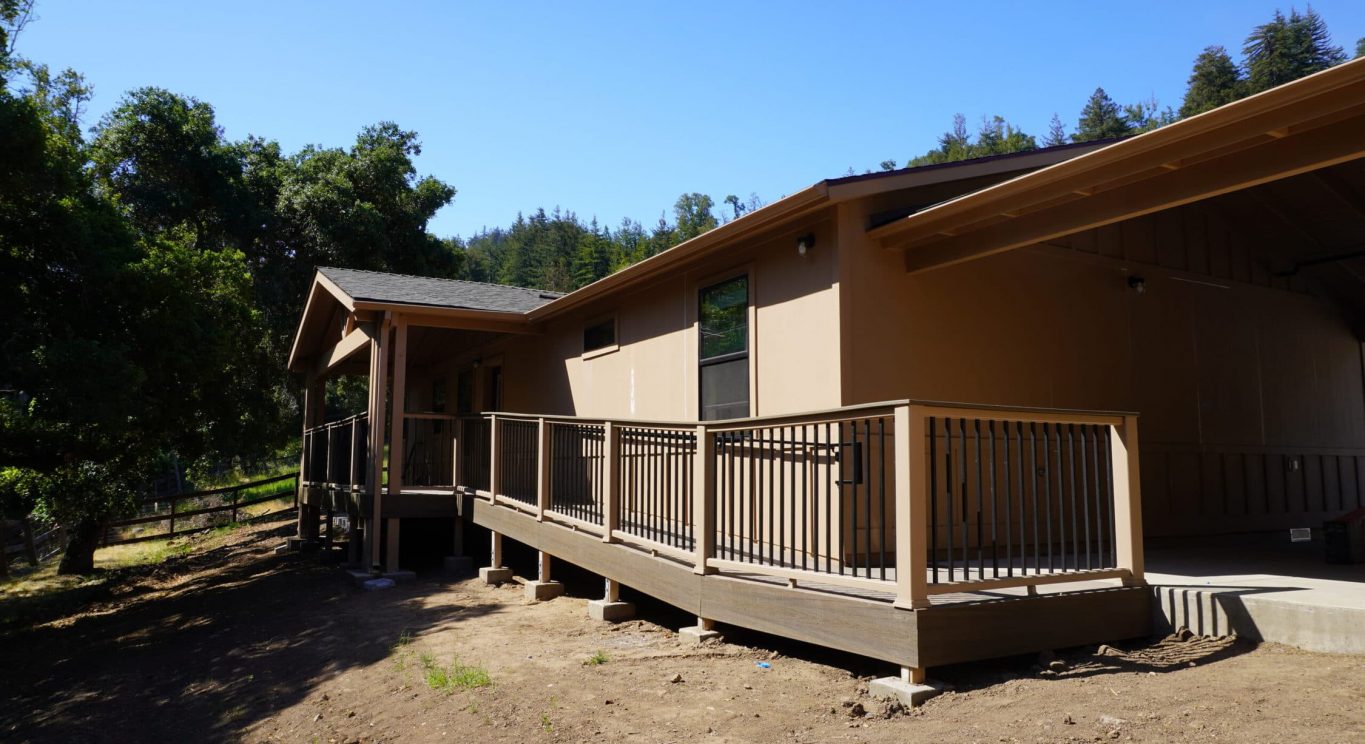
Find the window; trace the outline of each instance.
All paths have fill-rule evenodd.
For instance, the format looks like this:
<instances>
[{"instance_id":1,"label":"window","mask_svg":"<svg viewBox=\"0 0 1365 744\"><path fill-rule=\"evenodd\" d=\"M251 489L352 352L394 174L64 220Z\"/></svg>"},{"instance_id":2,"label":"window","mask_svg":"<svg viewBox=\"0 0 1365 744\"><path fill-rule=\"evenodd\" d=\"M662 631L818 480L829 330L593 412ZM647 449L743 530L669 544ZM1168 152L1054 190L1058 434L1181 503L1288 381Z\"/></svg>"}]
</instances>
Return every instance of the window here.
<instances>
[{"instance_id":1,"label":"window","mask_svg":"<svg viewBox=\"0 0 1365 744\"><path fill-rule=\"evenodd\" d=\"M583 331L583 353L587 354L595 351L617 347L616 332L616 318L612 317L586 326Z\"/></svg>"},{"instance_id":2,"label":"window","mask_svg":"<svg viewBox=\"0 0 1365 744\"><path fill-rule=\"evenodd\" d=\"M713 420L748 417L750 410L748 332L748 287L747 274L700 289L698 307L699 349L700 419Z\"/></svg>"}]
</instances>

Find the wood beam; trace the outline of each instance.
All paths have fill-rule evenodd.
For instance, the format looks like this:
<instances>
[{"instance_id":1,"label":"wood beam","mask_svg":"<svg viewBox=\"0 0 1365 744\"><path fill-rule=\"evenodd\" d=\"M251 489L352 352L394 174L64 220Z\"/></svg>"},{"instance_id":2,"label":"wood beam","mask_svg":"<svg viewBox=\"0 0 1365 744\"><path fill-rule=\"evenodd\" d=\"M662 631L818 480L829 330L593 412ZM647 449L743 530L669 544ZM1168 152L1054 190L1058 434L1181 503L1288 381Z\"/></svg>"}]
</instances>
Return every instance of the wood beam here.
<instances>
[{"instance_id":1,"label":"wood beam","mask_svg":"<svg viewBox=\"0 0 1365 744\"><path fill-rule=\"evenodd\" d=\"M408 319L404 316L398 316L394 323L393 380L392 385L390 446L389 455L389 494L396 494L402 493L402 482L404 447L404 421L406 392Z\"/></svg>"},{"instance_id":2,"label":"wood beam","mask_svg":"<svg viewBox=\"0 0 1365 744\"><path fill-rule=\"evenodd\" d=\"M320 378L325 378L329 376L341 365L370 344L375 332L372 326L361 325L355 327L333 346L321 354L316 361L313 368L313 376Z\"/></svg>"},{"instance_id":3,"label":"wood beam","mask_svg":"<svg viewBox=\"0 0 1365 744\"><path fill-rule=\"evenodd\" d=\"M400 312L409 326L446 329L484 331L515 334L537 334L539 330L524 314L504 312L464 310L445 312L435 312L433 308L357 303L357 309L367 309L386 308L395 312Z\"/></svg>"},{"instance_id":4,"label":"wood beam","mask_svg":"<svg viewBox=\"0 0 1365 744\"><path fill-rule=\"evenodd\" d=\"M1040 242L1303 173L1365 156L1365 134L1358 121L1345 120L1311 132L1275 140L1251 153L1235 154L1175 171L1169 171L1124 188L1107 191L1048 210L1041 211L934 242L907 246L905 263L907 271L913 273L954 264Z\"/></svg>"}]
</instances>

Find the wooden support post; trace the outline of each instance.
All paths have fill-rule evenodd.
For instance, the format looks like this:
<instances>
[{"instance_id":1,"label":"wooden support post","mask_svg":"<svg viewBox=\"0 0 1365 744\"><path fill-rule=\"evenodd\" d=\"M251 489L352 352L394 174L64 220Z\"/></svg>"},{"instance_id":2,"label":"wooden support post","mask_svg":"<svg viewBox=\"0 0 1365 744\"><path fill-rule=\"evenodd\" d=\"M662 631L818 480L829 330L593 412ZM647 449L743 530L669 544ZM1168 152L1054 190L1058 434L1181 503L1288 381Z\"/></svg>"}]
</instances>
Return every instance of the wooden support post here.
<instances>
[{"instance_id":1,"label":"wooden support post","mask_svg":"<svg viewBox=\"0 0 1365 744\"><path fill-rule=\"evenodd\" d=\"M537 428L537 502L536 517L538 521L544 521L546 511L550 509L551 502L550 481L550 426L544 418L539 418ZM541 581L549 581L547 577Z\"/></svg>"},{"instance_id":2,"label":"wooden support post","mask_svg":"<svg viewBox=\"0 0 1365 744\"><path fill-rule=\"evenodd\" d=\"M379 532L382 521L383 484L385 437L385 418L387 398L387 358L389 347L389 322L386 317L381 323L371 343L371 356L369 397L369 419L370 433L369 440L367 489L372 501L371 515L367 516L365 535L368 559L372 568L378 568L382 561Z\"/></svg>"},{"instance_id":3,"label":"wooden support post","mask_svg":"<svg viewBox=\"0 0 1365 744\"><path fill-rule=\"evenodd\" d=\"M238 507L237 509L239 491L235 490L231 492L231 511L230 522L235 524L238 520Z\"/></svg>"},{"instance_id":4,"label":"wooden support post","mask_svg":"<svg viewBox=\"0 0 1365 744\"><path fill-rule=\"evenodd\" d=\"M552 559L550 554L544 551L538 551L538 564L537 579L541 582L550 582L552 579Z\"/></svg>"},{"instance_id":5,"label":"wooden support post","mask_svg":"<svg viewBox=\"0 0 1365 744\"><path fill-rule=\"evenodd\" d=\"M37 568L39 564L39 559L34 537L32 523L28 516L21 518L21 526L22 530L25 554L28 561L32 567ZM3 546L3 542L0 542L0 546Z\"/></svg>"},{"instance_id":6,"label":"wooden support post","mask_svg":"<svg viewBox=\"0 0 1365 744\"><path fill-rule=\"evenodd\" d=\"M604 579L605 583L604 602L618 602L620 595L620 587L619 582L611 579Z\"/></svg>"},{"instance_id":7,"label":"wooden support post","mask_svg":"<svg viewBox=\"0 0 1365 744\"><path fill-rule=\"evenodd\" d=\"M457 492L464 484L463 462L460 453L460 447L465 431L465 420L457 417L451 424L452 428L451 455L451 481Z\"/></svg>"},{"instance_id":8,"label":"wooden support post","mask_svg":"<svg viewBox=\"0 0 1365 744\"><path fill-rule=\"evenodd\" d=\"M497 532L491 532L491 545L490 568L503 568L503 554L502 535Z\"/></svg>"},{"instance_id":9,"label":"wooden support post","mask_svg":"<svg viewBox=\"0 0 1365 744\"><path fill-rule=\"evenodd\" d=\"M489 427L490 431L489 450L489 486L490 500L495 501L500 489L500 476L498 464L499 444L501 424L498 415L491 415Z\"/></svg>"},{"instance_id":10,"label":"wooden support post","mask_svg":"<svg viewBox=\"0 0 1365 744\"><path fill-rule=\"evenodd\" d=\"M1131 572L1124 584L1138 586L1145 585L1145 565L1143 541L1138 424L1137 415L1125 415L1122 427L1115 427L1111 434L1111 468L1114 489L1115 551L1117 566Z\"/></svg>"},{"instance_id":11,"label":"wooden support post","mask_svg":"<svg viewBox=\"0 0 1365 744\"><path fill-rule=\"evenodd\" d=\"M923 684L926 678L925 671L922 667L911 667L901 666L901 680L907 684Z\"/></svg>"},{"instance_id":12,"label":"wooden support post","mask_svg":"<svg viewBox=\"0 0 1365 744\"><path fill-rule=\"evenodd\" d=\"M175 537L176 508L177 499L173 496L170 501L169 520L169 530L168 537Z\"/></svg>"},{"instance_id":13,"label":"wooden support post","mask_svg":"<svg viewBox=\"0 0 1365 744\"><path fill-rule=\"evenodd\" d=\"M928 513L925 443L925 418L917 407L902 405L894 409L894 474L897 588L894 606L904 609L921 609L929 606L927 587Z\"/></svg>"},{"instance_id":14,"label":"wooden support post","mask_svg":"<svg viewBox=\"0 0 1365 744\"><path fill-rule=\"evenodd\" d=\"M395 318L394 331L392 406L392 418L390 436L389 463L389 484L388 493L393 496L402 492L404 457L405 412L406 360L408 328L406 320L400 315Z\"/></svg>"},{"instance_id":15,"label":"wooden support post","mask_svg":"<svg viewBox=\"0 0 1365 744\"><path fill-rule=\"evenodd\" d=\"M604 425L604 444L605 474L603 514L604 533L602 538L604 542L615 542L613 532L619 529L620 521L619 445L620 439L619 430L613 422L607 420Z\"/></svg>"},{"instance_id":16,"label":"wooden support post","mask_svg":"<svg viewBox=\"0 0 1365 744\"><path fill-rule=\"evenodd\" d=\"M399 568L399 535L401 524L401 519L391 517L386 519L387 534L386 539L387 544L385 570L390 573L397 572Z\"/></svg>"},{"instance_id":17,"label":"wooden support post","mask_svg":"<svg viewBox=\"0 0 1365 744\"><path fill-rule=\"evenodd\" d=\"M706 563L714 552L715 536L715 483L714 444L715 436L704 424L696 427L696 451L694 459L692 515L696 555L694 573L705 574L714 572Z\"/></svg>"}]
</instances>

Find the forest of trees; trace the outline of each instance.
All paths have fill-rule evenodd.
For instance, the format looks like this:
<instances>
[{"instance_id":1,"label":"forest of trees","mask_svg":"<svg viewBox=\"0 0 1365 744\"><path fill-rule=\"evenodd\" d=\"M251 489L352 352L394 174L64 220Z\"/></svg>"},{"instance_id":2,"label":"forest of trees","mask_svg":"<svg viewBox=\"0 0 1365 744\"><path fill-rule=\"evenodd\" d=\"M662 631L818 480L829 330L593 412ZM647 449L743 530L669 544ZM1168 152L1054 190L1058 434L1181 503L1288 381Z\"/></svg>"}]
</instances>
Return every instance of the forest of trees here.
<instances>
[{"instance_id":1,"label":"forest of trees","mask_svg":"<svg viewBox=\"0 0 1365 744\"><path fill-rule=\"evenodd\" d=\"M152 86L129 91L88 131L81 117L93 94L78 71L52 69L17 53L23 29L33 18L33 0L0 0L0 318L0 488L0 516L61 522L72 538L60 570L89 573L99 532L108 520L128 512L169 457L199 465L264 457L298 437L297 383L284 373L287 354L314 266L336 266L503 283L563 291L580 287L763 206L761 198L683 193L652 227L628 218L612 228L567 211L536 209L507 226L463 238L434 236L427 224L457 194L454 186L417 173L418 135L386 120L364 128L347 147L306 147L290 154L269 138L227 139L209 103ZM1085 105L1071 134L1056 116L1041 146L1134 134L1344 61L1320 17L1309 11L1276 15L1249 35L1238 65L1218 46L1200 53L1178 114L1151 102L1120 107L1099 88ZM987 119L973 135L960 114L935 149L909 161L916 165L1034 149L1041 143L998 116Z\"/></svg>"},{"instance_id":2,"label":"forest of trees","mask_svg":"<svg viewBox=\"0 0 1365 744\"><path fill-rule=\"evenodd\" d=\"M1302 13L1293 9L1287 16L1277 9L1270 20L1252 30L1243 44L1241 64L1236 63L1223 46L1209 46L1196 57L1180 109L1162 108L1154 99L1121 106L1099 86L1083 105L1073 132L1069 135L1061 118L1054 113L1041 147L1116 138L1138 134L1334 66L1348 59L1342 47L1334 45L1324 19L1310 7ZM1008 123L1002 116L984 117L974 139L962 114L956 114L951 129L940 136L938 146L924 154L907 160L905 168L1031 150L1041 146L1037 138ZM1355 56L1365 56L1365 37L1356 42ZM885 160L880 163L881 171L897 169L896 160Z\"/></svg>"}]
</instances>

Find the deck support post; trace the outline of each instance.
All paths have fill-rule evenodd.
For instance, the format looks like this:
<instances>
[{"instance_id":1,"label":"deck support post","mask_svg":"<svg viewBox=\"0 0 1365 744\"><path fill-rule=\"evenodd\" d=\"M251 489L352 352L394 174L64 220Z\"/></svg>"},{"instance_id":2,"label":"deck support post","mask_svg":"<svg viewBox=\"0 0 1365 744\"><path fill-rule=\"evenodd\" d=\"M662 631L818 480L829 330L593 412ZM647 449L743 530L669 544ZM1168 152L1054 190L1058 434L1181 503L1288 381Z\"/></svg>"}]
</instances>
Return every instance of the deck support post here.
<instances>
[{"instance_id":1,"label":"deck support post","mask_svg":"<svg viewBox=\"0 0 1365 744\"><path fill-rule=\"evenodd\" d=\"M897 590L894 605L902 609L922 609L929 606L927 587L928 513L925 442L925 417L920 409L909 405L896 406L894 413L894 439L895 547Z\"/></svg>"},{"instance_id":2,"label":"deck support post","mask_svg":"<svg viewBox=\"0 0 1365 744\"><path fill-rule=\"evenodd\" d=\"M1117 567L1129 570L1129 575L1123 583L1130 586L1146 586L1143 538L1138 427L1137 415L1125 415L1121 426L1115 426L1111 436L1111 467L1114 494L1115 554Z\"/></svg>"},{"instance_id":3,"label":"deck support post","mask_svg":"<svg viewBox=\"0 0 1365 744\"><path fill-rule=\"evenodd\" d=\"M600 600L593 600L588 603L588 614L591 619L600 621L617 622L630 619L635 616L635 608L632 603L620 601L620 583L609 578L604 580L604 598Z\"/></svg>"},{"instance_id":4,"label":"deck support post","mask_svg":"<svg viewBox=\"0 0 1365 744\"><path fill-rule=\"evenodd\" d=\"M604 424L604 446L605 480L603 512L603 542L611 543L617 541L613 534L619 528L620 520L619 448L620 433L614 422L607 420Z\"/></svg>"},{"instance_id":5,"label":"deck support post","mask_svg":"<svg viewBox=\"0 0 1365 744\"><path fill-rule=\"evenodd\" d=\"M378 570L381 565L380 530L382 522L382 515L385 438L385 416L388 397L388 386L387 382L390 320L387 316L378 323L377 331L371 342L368 419L370 428L366 482L372 505L371 515L367 515L365 532L366 554L372 570Z\"/></svg>"},{"instance_id":6,"label":"deck support post","mask_svg":"<svg viewBox=\"0 0 1365 744\"><path fill-rule=\"evenodd\" d=\"M536 517L537 521L544 521L546 511L551 508L550 477L550 426L543 417L537 420L537 467L536 471L537 495Z\"/></svg>"},{"instance_id":7,"label":"deck support post","mask_svg":"<svg viewBox=\"0 0 1365 744\"><path fill-rule=\"evenodd\" d=\"M690 645L701 645L712 640L719 639L720 633L715 630L714 620L698 616L696 626L680 628L679 633L680 640L684 643Z\"/></svg>"},{"instance_id":8,"label":"deck support post","mask_svg":"<svg viewBox=\"0 0 1365 744\"><path fill-rule=\"evenodd\" d=\"M695 548L694 574L714 573L715 569L706 564L714 552L715 536L715 477L714 448L715 434L704 425L696 427L696 451L694 459L692 513Z\"/></svg>"},{"instance_id":9,"label":"deck support post","mask_svg":"<svg viewBox=\"0 0 1365 744\"><path fill-rule=\"evenodd\" d=\"M562 595L564 590L562 583L551 579L552 559L550 554L543 551L538 551L538 571L536 580L526 582L524 591L527 599L531 601L545 601Z\"/></svg>"},{"instance_id":10,"label":"deck support post","mask_svg":"<svg viewBox=\"0 0 1365 744\"><path fill-rule=\"evenodd\" d=\"M480 568L479 573L480 580L489 585L496 585L512 580L512 569L502 566L503 556L502 535L494 530L491 534L490 566Z\"/></svg>"},{"instance_id":11,"label":"deck support post","mask_svg":"<svg viewBox=\"0 0 1365 744\"><path fill-rule=\"evenodd\" d=\"M385 571L390 574L399 571L399 539L401 523L400 519L393 517L385 519L387 533L386 538L386 548Z\"/></svg>"},{"instance_id":12,"label":"deck support post","mask_svg":"<svg viewBox=\"0 0 1365 744\"><path fill-rule=\"evenodd\" d=\"M320 425L325 417L325 380L315 378L309 380L304 390L304 405L303 416L305 429ZM318 538L319 519L320 515L319 508L310 498L304 497L301 492L298 499L296 535L301 542L315 542ZM311 454L305 446L301 460L305 463ZM300 478L298 489L308 488L302 485L304 478ZM172 533L174 532L172 519Z\"/></svg>"}]
</instances>

